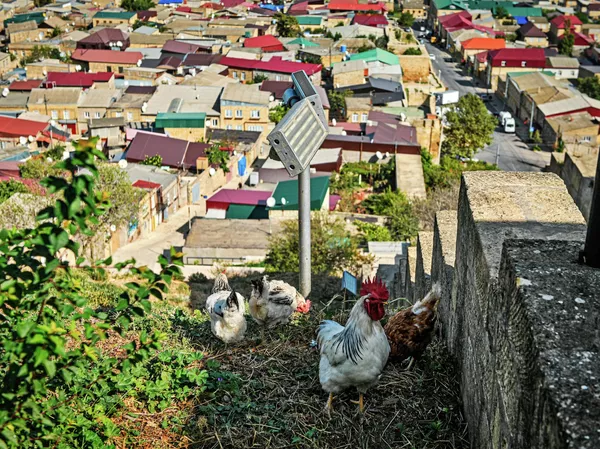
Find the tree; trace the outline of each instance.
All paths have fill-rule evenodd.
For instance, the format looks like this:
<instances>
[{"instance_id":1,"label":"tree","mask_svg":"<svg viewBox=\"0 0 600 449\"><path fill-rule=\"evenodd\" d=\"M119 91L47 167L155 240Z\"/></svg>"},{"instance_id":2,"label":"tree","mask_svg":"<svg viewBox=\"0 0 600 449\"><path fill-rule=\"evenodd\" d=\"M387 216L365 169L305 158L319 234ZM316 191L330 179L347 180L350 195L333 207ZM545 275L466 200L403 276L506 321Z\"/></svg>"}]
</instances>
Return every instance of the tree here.
<instances>
[{"instance_id":1,"label":"tree","mask_svg":"<svg viewBox=\"0 0 600 449\"><path fill-rule=\"evenodd\" d=\"M376 47L385 50L387 50L389 39L387 36L384 35L377 38L376 37L375 43L374 41Z\"/></svg>"},{"instance_id":2,"label":"tree","mask_svg":"<svg viewBox=\"0 0 600 449\"><path fill-rule=\"evenodd\" d=\"M499 6L495 8L495 12L494 17L498 19L504 19L509 17L508 11L507 11L505 7Z\"/></svg>"},{"instance_id":3,"label":"tree","mask_svg":"<svg viewBox=\"0 0 600 449\"><path fill-rule=\"evenodd\" d=\"M404 56L411 55L422 55L422 52L420 48L416 47L409 47L403 54Z\"/></svg>"},{"instance_id":4,"label":"tree","mask_svg":"<svg viewBox=\"0 0 600 449\"><path fill-rule=\"evenodd\" d=\"M117 271L125 270L137 277L136 282L127 283L110 315L105 309L93 307L86 292L77 278L77 270L65 258L66 253L72 254L80 266L87 261L79 256L80 247L74 236L92 232L92 226L111 205L97 189L98 169L94 161L105 156L91 145L76 144L74 157L58 163L59 171L69 173L68 178L50 177L41 182L57 198L56 203L37 214L38 225L28 229L0 230L0 314L4 323L0 328L0 367L0 446L9 449L40 447L76 447L99 448L115 446L109 441L122 430L108 417L125 391L134 385L142 363L154 357L165 335L157 330L141 331L130 326L133 320L150 312L152 308L151 297L163 299L174 276L180 276L181 254L171 250L172 266L162 254L158 259L162 270L158 274L146 267L136 267L134 259L114 266ZM106 354L101 345L108 334L120 334L121 342L118 353ZM111 258L94 264L100 268L112 264ZM196 369L194 377L202 373Z\"/></svg>"},{"instance_id":5,"label":"tree","mask_svg":"<svg viewBox=\"0 0 600 449\"><path fill-rule=\"evenodd\" d=\"M58 59L64 61L68 59L66 56L61 56L61 51L57 48L53 48L49 46L43 45L42 46L34 45L32 49L30 54L23 59L21 63L24 66L31 63L36 62L43 59Z\"/></svg>"},{"instance_id":6,"label":"tree","mask_svg":"<svg viewBox=\"0 0 600 449\"><path fill-rule=\"evenodd\" d=\"M263 82L264 81L268 80L268 78L266 75L262 75L258 74L259 75L255 75L252 80L252 84L259 84Z\"/></svg>"},{"instance_id":7,"label":"tree","mask_svg":"<svg viewBox=\"0 0 600 449\"><path fill-rule=\"evenodd\" d=\"M279 36L284 37L295 37L302 33L296 17L279 12L275 14L274 18L277 22L276 26L276 30Z\"/></svg>"},{"instance_id":8,"label":"tree","mask_svg":"<svg viewBox=\"0 0 600 449\"><path fill-rule=\"evenodd\" d=\"M53 160L54 161L58 161L62 160L63 154L66 149L65 145L61 144L57 144L55 145L44 152L44 156ZM37 179L41 179L43 178L39 178Z\"/></svg>"},{"instance_id":9,"label":"tree","mask_svg":"<svg viewBox=\"0 0 600 449\"><path fill-rule=\"evenodd\" d=\"M4 182L0 182L0 204L8 199L15 193L28 193L30 192L26 185L18 181L10 179L10 180Z\"/></svg>"},{"instance_id":10,"label":"tree","mask_svg":"<svg viewBox=\"0 0 600 449\"><path fill-rule=\"evenodd\" d=\"M154 166L159 168L163 166L163 161L162 156L158 155L152 156L148 156L146 155L144 160L140 164Z\"/></svg>"},{"instance_id":11,"label":"tree","mask_svg":"<svg viewBox=\"0 0 600 449\"><path fill-rule=\"evenodd\" d=\"M449 126L445 130L445 139L442 145L442 152L453 157L459 157L471 159L476 152L492 142L492 138L493 132L497 125L497 120L489 113L482 100L476 95L472 94L468 94L460 98L456 106L446 113L446 120Z\"/></svg>"},{"instance_id":12,"label":"tree","mask_svg":"<svg viewBox=\"0 0 600 449\"><path fill-rule=\"evenodd\" d=\"M228 165L230 158L229 152L221 149L221 142L214 142L207 152L208 161L210 165L217 165L226 173L230 171Z\"/></svg>"},{"instance_id":13,"label":"tree","mask_svg":"<svg viewBox=\"0 0 600 449\"><path fill-rule=\"evenodd\" d=\"M370 261L369 257L362 254L358 248L358 239L349 232L343 220L324 214L314 214L311 219L311 244L312 272L322 274L338 274L345 269L356 273L361 266ZM267 271L291 272L297 272L299 265L299 245L298 220L287 220L282 223L282 229L271 239L267 256L265 261Z\"/></svg>"},{"instance_id":14,"label":"tree","mask_svg":"<svg viewBox=\"0 0 600 449\"><path fill-rule=\"evenodd\" d=\"M387 216L386 225L390 233L392 240L403 241L413 238L417 235L419 227L418 220L413 212L411 204L404 194L400 191L393 191L389 189L383 193L371 195L362 202L361 205L367 213L378 215Z\"/></svg>"},{"instance_id":15,"label":"tree","mask_svg":"<svg viewBox=\"0 0 600 449\"><path fill-rule=\"evenodd\" d=\"M280 104L269 110L269 120L276 124L280 122L283 118L290 108L284 104Z\"/></svg>"},{"instance_id":16,"label":"tree","mask_svg":"<svg viewBox=\"0 0 600 449\"><path fill-rule=\"evenodd\" d=\"M589 17L584 13L582 12L578 12L574 14L583 24L587 24L590 23Z\"/></svg>"},{"instance_id":17,"label":"tree","mask_svg":"<svg viewBox=\"0 0 600 449\"><path fill-rule=\"evenodd\" d=\"M58 27L54 27L50 35L50 37L56 37L60 36L63 32L63 31L60 27L56 26Z\"/></svg>"},{"instance_id":18,"label":"tree","mask_svg":"<svg viewBox=\"0 0 600 449\"><path fill-rule=\"evenodd\" d=\"M407 12L402 12L398 18L398 22L400 26L405 27L412 27L412 26L414 22L414 17L411 13Z\"/></svg>"},{"instance_id":19,"label":"tree","mask_svg":"<svg viewBox=\"0 0 600 449\"><path fill-rule=\"evenodd\" d=\"M578 81L578 90L582 93L587 95L597 100L600 100L600 81L597 77L594 76L586 78L580 78Z\"/></svg>"},{"instance_id":20,"label":"tree","mask_svg":"<svg viewBox=\"0 0 600 449\"><path fill-rule=\"evenodd\" d=\"M569 20L565 20L565 31L564 35L560 39L558 46L559 53L568 56L572 56L573 49L575 41L574 35L571 29L571 24Z\"/></svg>"},{"instance_id":21,"label":"tree","mask_svg":"<svg viewBox=\"0 0 600 449\"><path fill-rule=\"evenodd\" d=\"M151 0L122 0L120 6L128 11L143 11L155 7L155 3Z\"/></svg>"},{"instance_id":22,"label":"tree","mask_svg":"<svg viewBox=\"0 0 600 449\"><path fill-rule=\"evenodd\" d=\"M50 176L60 176L61 171L55 164L49 163L44 156L38 157L28 159L26 162L20 165L20 175L24 178L40 180Z\"/></svg>"},{"instance_id":23,"label":"tree","mask_svg":"<svg viewBox=\"0 0 600 449\"><path fill-rule=\"evenodd\" d=\"M350 90L336 91L331 91L327 92L330 105L330 114L332 118L341 119L345 119L346 109L346 103L345 99L349 96L353 96L353 92Z\"/></svg>"}]
</instances>

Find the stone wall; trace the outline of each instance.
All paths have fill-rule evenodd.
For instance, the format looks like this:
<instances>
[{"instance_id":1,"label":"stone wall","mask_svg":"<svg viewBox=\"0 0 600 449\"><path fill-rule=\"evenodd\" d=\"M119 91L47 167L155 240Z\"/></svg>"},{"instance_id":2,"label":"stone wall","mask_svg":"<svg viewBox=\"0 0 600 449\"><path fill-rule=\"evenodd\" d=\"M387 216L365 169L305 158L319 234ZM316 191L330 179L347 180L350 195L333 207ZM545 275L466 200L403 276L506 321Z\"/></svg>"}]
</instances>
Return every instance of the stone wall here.
<instances>
[{"instance_id":1,"label":"stone wall","mask_svg":"<svg viewBox=\"0 0 600 449\"><path fill-rule=\"evenodd\" d=\"M443 211L437 214L433 233L421 233L418 242L414 287L416 300L428 287L428 267L432 283L441 282L443 295L438 309L442 335L458 362L462 398L472 447L479 449L515 448L532 449L595 449L600 447L600 365L598 361L600 354L600 271L579 265L576 258L585 238L585 221L560 178L552 173L471 172L463 174L458 211ZM397 291L410 290L412 284L407 280L405 285L395 285ZM401 279L406 266L398 266L397 281Z\"/></svg>"},{"instance_id":2,"label":"stone wall","mask_svg":"<svg viewBox=\"0 0 600 449\"><path fill-rule=\"evenodd\" d=\"M400 65L402 69L404 82L419 82L419 80L425 81L428 79L431 65L428 54L426 52L422 55L418 56L412 56L398 55Z\"/></svg>"},{"instance_id":3,"label":"stone wall","mask_svg":"<svg viewBox=\"0 0 600 449\"><path fill-rule=\"evenodd\" d=\"M566 153L564 159L560 175L564 181L569 192L585 218L588 219L590 211L598 156L597 154L593 154L577 156Z\"/></svg>"}]
</instances>

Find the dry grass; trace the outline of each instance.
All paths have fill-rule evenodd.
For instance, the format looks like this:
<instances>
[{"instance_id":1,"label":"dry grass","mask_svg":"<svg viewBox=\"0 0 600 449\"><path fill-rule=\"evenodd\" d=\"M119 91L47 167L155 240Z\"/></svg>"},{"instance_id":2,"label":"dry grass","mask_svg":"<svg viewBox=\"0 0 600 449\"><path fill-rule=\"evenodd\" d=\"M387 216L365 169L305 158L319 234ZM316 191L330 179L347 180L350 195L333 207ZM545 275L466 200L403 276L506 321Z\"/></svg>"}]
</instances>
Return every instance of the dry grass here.
<instances>
[{"instance_id":1,"label":"dry grass","mask_svg":"<svg viewBox=\"0 0 600 449\"><path fill-rule=\"evenodd\" d=\"M263 345L258 342L259 328L249 319L246 342L229 347L212 337L208 319L196 312L197 326L191 327L186 323L174 322L174 328L189 340L192 346L206 354L214 392L199 396L189 414L189 423L186 436L191 439L190 448L240 449L247 448L467 448L466 425L460 410L457 381L453 362L448 356L445 346L436 338L421 361L410 371L392 363L387 366L377 386L366 394L366 415L360 415L356 404L349 402L357 399L357 391L348 391L335 398L333 413L330 418L324 410L327 394L321 389L318 378L319 354L312 344L316 327L322 318L332 318L344 324L348 313L341 310L337 301L326 309L315 298L332 298L316 294L337 288L339 280L316 279L315 285L320 289L311 298L316 306L309 315L299 316L288 326L272 331ZM231 279L232 286L241 283L247 279Z\"/></svg>"}]
</instances>

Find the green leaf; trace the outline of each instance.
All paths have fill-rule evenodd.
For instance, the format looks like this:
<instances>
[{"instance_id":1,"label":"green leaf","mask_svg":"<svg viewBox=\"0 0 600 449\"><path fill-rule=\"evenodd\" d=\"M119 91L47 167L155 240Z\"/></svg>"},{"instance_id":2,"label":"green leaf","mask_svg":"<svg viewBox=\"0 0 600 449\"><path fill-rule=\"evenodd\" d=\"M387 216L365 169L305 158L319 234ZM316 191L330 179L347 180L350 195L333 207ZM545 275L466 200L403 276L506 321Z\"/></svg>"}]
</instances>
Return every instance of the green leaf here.
<instances>
[{"instance_id":1,"label":"green leaf","mask_svg":"<svg viewBox=\"0 0 600 449\"><path fill-rule=\"evenodd\" d=\"M36 367L43 363L47 359L49 355L48 351L40 347L37 347L34 353L34 366Z\"/></svg>"}]
</instances>

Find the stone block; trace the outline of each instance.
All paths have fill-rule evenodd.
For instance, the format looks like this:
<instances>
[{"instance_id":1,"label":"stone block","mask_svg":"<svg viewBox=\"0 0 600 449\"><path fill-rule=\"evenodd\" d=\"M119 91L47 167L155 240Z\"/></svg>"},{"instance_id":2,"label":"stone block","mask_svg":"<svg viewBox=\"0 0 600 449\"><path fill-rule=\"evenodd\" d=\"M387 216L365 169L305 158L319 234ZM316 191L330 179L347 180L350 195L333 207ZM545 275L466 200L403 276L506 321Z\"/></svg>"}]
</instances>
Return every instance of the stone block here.
<instances>
[{"instance_id":1,"label":"stone block","mask_svg":"<svg viewBox=\"0 0 600 449\"><path fill-rule=\"evenodd\" d=\"M422 299L429 291L431 287L431 274L432 258L433 242L434 232L423 231L418 234L417 245L416 272L415 275L415 301Z\"/></svg>"}]
</instances>

